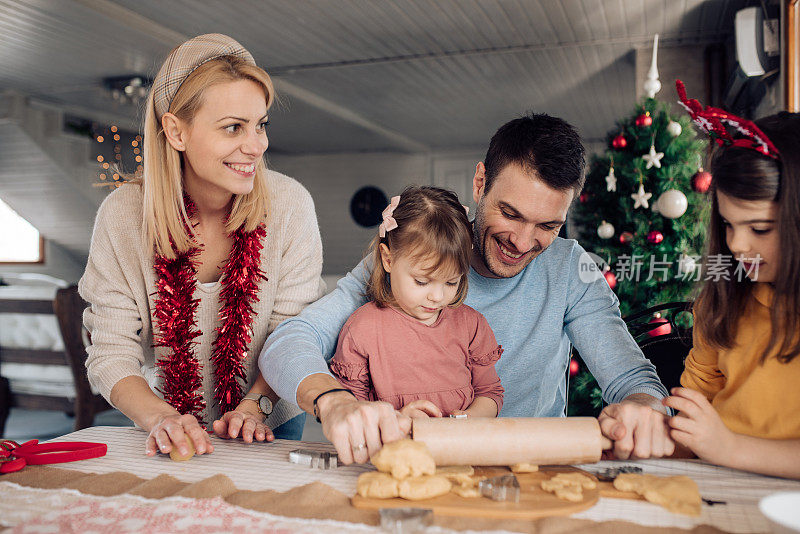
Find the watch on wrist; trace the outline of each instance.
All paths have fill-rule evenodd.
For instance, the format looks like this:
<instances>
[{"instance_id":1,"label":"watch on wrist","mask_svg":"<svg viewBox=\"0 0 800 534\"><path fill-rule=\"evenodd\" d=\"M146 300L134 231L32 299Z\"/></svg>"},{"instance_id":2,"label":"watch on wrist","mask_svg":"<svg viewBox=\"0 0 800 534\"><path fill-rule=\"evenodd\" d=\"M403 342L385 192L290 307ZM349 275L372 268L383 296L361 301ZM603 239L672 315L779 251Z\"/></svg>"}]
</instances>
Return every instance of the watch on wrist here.
<instances>
[{"instance_id":1,"label":"watch on wrist","mask_svg":"<svg viewBox=\"0 0 800 534\"><path fill-rule=\"evenodd\" d=\"M265 418L273 412L273 404L268 396L254 393L253 394L249 394L244 397L243 400L251 400L257 403L259 410Z\"/></svg>"}]
</instances>

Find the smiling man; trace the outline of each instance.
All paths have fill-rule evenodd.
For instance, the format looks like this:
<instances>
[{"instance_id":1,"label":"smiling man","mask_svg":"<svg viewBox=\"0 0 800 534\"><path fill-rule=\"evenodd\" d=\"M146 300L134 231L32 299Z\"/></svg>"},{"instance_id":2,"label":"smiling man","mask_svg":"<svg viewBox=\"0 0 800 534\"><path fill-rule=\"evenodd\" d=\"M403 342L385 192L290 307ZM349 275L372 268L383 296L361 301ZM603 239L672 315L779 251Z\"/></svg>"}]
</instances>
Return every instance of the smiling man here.
<instances>
[{"instance_id":1,"label":"smiling man","mask_svg":"<svg viewBox=\"0 0 800 534\"><path fill-rule=\"evenodd\" d=\"M532 114L511 121L500 128L492 138L484 162L478 163L473 180L473 197L478 206L474 224L474 243L466 304L483 313L505 351L495 367L506 391L501 417L557 417L565 415L567 371L570 343L574 344L603 390L603 397L609 404L599 418L603 434L615 441L615 455L621 458L671 455L674 447L668 436L660 399L668 395L651 365L642 354L621 320L617 299L602 276L588 277L579 272L588 255L576 241L557 238L573 199L584 184L584 150L577 133L566 121L543 114ZM407 432L411 422L383 403L357 402L329 373L326 362L333 356L339 331L351 313L365 303L364 292L369 257L338 283L335 290L296 317L283 322L267 340L259 361L263 376L279 395L320 418L326 435L336 447L342 462L364 462L385 443L399 438Z\"/></svg>"}]
</instances>

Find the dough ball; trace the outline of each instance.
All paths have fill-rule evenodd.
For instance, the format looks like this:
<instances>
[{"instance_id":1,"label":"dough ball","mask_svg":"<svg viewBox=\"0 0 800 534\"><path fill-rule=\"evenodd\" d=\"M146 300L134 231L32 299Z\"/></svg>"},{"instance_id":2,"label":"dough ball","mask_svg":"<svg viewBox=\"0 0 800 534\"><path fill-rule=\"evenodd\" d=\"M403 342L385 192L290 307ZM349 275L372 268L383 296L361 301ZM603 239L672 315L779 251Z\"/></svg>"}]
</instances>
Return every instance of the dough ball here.
<instances>
[{"instance_id":1,"label":"dough ball","mask_svg":"<svg viewBox=\"0 0 800 534\"><path fill-rule=\"evenodd\" d=\"M385 499L398 497L399 493L398 488L398 482L388 474L380 472L373 471L364 473L358 477L357 484L357 492L361 497Z\"/></svg>"},{"instance_id":2,"label":"dough ball","mask_svg":"<svg viewBox=\"0 0 800 534\"><path fill-rule=\"evenodd\" d=\"M370 460L379 471L393 474L394 479L401 480L410 476L417 477L423 475L433 475L436 470L435 463L425 444L408 439L388 443Z\"/></svg>"},{"instance_id":3,"label":"dough ball","mask_svg":"<svg viewBox=\"0 0 800 534\"><path fill-rule=\"evenodd\" d=\"M525 462L523 463L519 463L509 466L513 473L527 473L536 472L539 470L538 465L530 463Z\"/></svg>"},{"instance_id":4,"label":"dough ball","mask_svg":"<svg viewBox=\"0 0 800 534\"><path fill-rule=\"evenodd\" d=\"M399 497L410 500L420 500L427 499L443 495L449 492L452 486L451 482L446 478L442 476L430 475L425 475L416 477L406 478L398 483Z\"/></svg>"},{"instance_id":5,"label":"dough ball","mask_svg":"<svg viewBox=\"0 0 800 534\"><path fill-rule=\"evenodd\" d=\"M193 457L196 451L191 438L187 435L185 435L189 451L187 455L182 455L179 450L174 444L169 454L170 458L174 461L186 461Z\"/></svg>"}]
</instances>

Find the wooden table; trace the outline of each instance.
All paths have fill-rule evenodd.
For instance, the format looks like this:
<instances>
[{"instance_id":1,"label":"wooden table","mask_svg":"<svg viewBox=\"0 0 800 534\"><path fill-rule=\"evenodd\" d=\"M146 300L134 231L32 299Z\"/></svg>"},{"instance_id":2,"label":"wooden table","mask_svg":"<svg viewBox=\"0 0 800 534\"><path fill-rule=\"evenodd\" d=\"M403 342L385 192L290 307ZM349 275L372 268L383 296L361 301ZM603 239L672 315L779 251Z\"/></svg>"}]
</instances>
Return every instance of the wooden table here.
<instances>
[{"instance_id":1,"label":"wooden table","mask_svg":"<svg viewBox=\"0 0 800 534\"><path fill-rule=\"evenodd\" d=\"M63 436L54 441L94 441L109 444L106 457L57 466L82 473L128 473L123 478L154 479L160 475L168 475L184 483L196 483L223 474L245 495L254 491L273 490L277 492L300 491L305 488L333 488L330 493L341 498L339 508L347 507L346 497L354 494L358 475L368 470L371 466L350 466L329 470L317 470L288 463L289 451L301 447L333 452L329 444L278 440L268 444L214 439L215 452L181 463L172 462L167 456L147 457L143 454L145 433L132 428L110 427L93 427ZM602 462L581 467L589 471L621 465L638 465L647 473L659 475L686 474L696 481L704 498L725 503L705 506L699 519L677 515L646 502L603 498L590 509L559 521L584 520L610 522L608 532L633 531L642 526L692 529L701 525L710 525L723 531L740 533L767 532L770 528L757 507L760 498L776 491L800 491L800 482L751 474L714 466L698 461L666 460L646 460L631 462ZM44 488L35 490L9 482L7 477L0 481L0 505L0 525L11 526L59 508L59 497L87 497L45 481ZM287 512L287 515L300 515L306 519L276 518L275 511L282 515L281 508L260 508L273 511L272 520L284 520L283 531L309 532L381 532L375 526L340 522L336 527L318 525L307 517L315 517L314 513ZM344 510L336 517L376 524L376 516L348 516ZM466 523L440 521L436 524L458 528L476 528ZM32 501L34 493L50 500L44 509ZM549 531L540 524L537 531ZM24 493L28 497L12 499ZM64 501L64 509L72 505ZM25 506L31 511L25 516Z\"/></svg>"}]
</instances>

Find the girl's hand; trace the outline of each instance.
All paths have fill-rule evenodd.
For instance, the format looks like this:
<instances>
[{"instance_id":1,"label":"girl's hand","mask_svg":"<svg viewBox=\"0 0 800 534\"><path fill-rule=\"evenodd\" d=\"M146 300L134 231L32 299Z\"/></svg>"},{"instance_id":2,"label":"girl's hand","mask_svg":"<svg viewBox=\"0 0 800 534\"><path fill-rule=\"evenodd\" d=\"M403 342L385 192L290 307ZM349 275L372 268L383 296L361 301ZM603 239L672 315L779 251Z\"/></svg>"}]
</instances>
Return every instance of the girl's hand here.
<instances>
[{"instance_id":1,"label":"girl's hand","mask_svg":"<svg viewBox=\"0 0 800 534\"><path fill-rule=\"evenodd\" d=\"M236 439L240 434L244 442L251 443L255 440L262 442L270 442L275 439L271 429L264 423L261 411L251 411L241 404L234 410L228 411L219 419L213 422L213 430L216 435L224 439Z\"/></svg>"},{"instance_id":2,"label":"girl's hand","mask_svg":"<svg viewBox=\"0 0 800 534\"><path fill-rule=\"evenodd\" d=\"M404 415L413 419L414 418L442 417L442 412L435 404L428 400L416 400L404 406L399 412Z\"/></svg>"},{"instance_id":3,"label":"girl's hand","mask_svg":"<svg viewBox=\"0 0 800 534\"><path fill-rule=\"evenodd\" d=\"M702 393L688 388L678 387L671 390L673 396L663 399L663 404L679 411L679 415L670 418L668 423L671 428L670 435L678 443L690 449L701 459L718 464L724 464L735 448L736 434L729 430L725 425L714 408Z\"/></svg>"},{"instance_id":4,"label":"girl's hand","mask_svg":"<svg viewBox=\"0 0 800 534\"><path fill-rule=\"evenodd\" d=\"M167 455L175 446L183 456L190 454L186 437L187 435L191 439L197 454L211 453L214 449L208 434L200 425L195 417L188 414L182 415L176 413L162 416L152 426L146 442L146 454L153 457L159 451Z\"/></svg>"}]
</instances>

